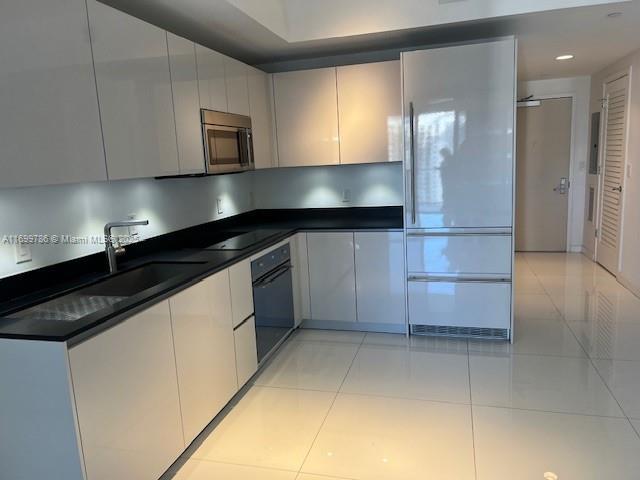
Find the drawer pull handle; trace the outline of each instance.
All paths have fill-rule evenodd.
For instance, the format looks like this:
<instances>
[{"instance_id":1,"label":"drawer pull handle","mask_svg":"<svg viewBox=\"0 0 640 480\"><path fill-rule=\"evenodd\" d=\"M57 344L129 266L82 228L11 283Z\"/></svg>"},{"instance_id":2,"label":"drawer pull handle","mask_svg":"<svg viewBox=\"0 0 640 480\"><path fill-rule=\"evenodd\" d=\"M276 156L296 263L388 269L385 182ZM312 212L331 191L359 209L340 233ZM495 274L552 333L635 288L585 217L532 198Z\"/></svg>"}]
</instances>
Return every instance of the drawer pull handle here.
<instances>
[{"instance_id":1,"label":"drawer pull handle","mask_svg":"<svg viewBox=\"0 0 640 480\"><path fill-rule=\"evenodd\" d=\"M412 275L408 277L408 282L443 283L511 283L511 279L507 277L489 278L465 277L449 277L427 276L414 276Z\"/></svg>"}]
</instances>

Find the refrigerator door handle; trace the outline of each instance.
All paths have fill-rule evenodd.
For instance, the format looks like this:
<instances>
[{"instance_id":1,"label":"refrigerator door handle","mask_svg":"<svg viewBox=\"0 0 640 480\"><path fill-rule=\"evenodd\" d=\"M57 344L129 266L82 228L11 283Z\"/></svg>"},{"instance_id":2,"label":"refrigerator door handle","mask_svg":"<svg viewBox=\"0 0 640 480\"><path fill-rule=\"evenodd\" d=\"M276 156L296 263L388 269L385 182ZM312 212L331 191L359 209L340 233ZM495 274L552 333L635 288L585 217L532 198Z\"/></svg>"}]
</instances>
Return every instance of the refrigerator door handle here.
<instances>
[{"instance_id":1,"label":"refrigerator door handle","mask_svg":"<svg viewBox=\"0 0 640 480\"><path fill-rule=\"evenodd\" d=\"M414 127L414 109L413 102L409 102L409 116L410 144L409 146L410 150L411 188L411 214L412 224L415 225L416 221L416 199L415 178L415 150Z\"/></svg>"}]
</instances>

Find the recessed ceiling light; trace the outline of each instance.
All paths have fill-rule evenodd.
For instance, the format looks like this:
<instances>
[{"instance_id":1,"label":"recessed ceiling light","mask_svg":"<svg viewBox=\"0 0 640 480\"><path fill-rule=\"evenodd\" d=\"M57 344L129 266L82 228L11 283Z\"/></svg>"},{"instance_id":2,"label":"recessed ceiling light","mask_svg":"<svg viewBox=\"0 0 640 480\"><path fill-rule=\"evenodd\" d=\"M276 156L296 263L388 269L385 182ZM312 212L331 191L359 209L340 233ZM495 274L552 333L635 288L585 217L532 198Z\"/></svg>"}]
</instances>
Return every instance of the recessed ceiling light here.
<instances>
[{"instance_id":1,"label":"recessed ceiling light","mask_svg":"<svg viewBox=\"0 0 640 480\"><path fill-rule=\"evenodd\" d=\"M614 18L622 16L622 12L612 12L608 14L607 13L607 17L612 18Z\"/></svg>"},{"instance_id":2,"label":"recessed ceiling light","mask_svg":"<svg viewBox=\"0 0 640 480\"><path fill-rule=\"evenodd\" d=\"M569 60L574 58L574 55L572 54L564 54L556 57L556 60L562 61L565 60Z\"/></svg>"}]
</instances>

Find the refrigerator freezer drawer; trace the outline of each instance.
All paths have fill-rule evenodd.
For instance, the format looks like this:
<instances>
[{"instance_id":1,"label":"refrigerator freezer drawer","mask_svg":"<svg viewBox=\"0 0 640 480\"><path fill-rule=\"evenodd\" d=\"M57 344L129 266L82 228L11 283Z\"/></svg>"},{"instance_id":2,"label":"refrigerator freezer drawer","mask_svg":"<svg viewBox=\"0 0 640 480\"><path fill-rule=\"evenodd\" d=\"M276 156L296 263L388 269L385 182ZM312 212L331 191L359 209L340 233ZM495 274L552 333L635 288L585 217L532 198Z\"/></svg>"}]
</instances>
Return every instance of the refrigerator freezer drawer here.
<instances>
[{"instance_id":1,"label":"refrigerator freezer drawer","mask_svg":"<svg viewBox=\"0 0 640 480\"><path fill-rule=\"evenodd\" d=\"M511 284L504 282L499 283L454 281L420 281L410 280L408 284L409 306L409 323L413 325L426 325L506 329L510 329L511 311Z\"/></svg>"},{"instance_id":2,"label":"refrigerator freezer drawer","mask_svg":"<svg viewBox=\"0 0 640 480\"><path fill-rule=\"evenodd\" d=\"M431 274L449 273L454 274L495 274L501 276L511 276L511 266L512 248L511 235L475 235L471 234L457 235L438 234L434 235L424 234L413 235L409 232L407 238L407 259L409 272L427 272Z\"/></svg>"}]
</instances>

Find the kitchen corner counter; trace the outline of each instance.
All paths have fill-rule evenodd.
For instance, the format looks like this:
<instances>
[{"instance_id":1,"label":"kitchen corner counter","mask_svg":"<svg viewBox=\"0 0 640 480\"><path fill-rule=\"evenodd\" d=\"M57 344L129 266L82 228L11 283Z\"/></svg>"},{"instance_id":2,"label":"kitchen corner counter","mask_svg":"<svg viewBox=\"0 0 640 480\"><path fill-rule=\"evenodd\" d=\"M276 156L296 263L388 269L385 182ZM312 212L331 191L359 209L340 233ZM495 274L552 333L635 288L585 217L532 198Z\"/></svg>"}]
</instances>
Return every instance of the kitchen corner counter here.
<instances>
[{"instance_id":1,"label":"kitchen corner counter","mask_svg":"<svg viewBox=\"0 0 640 480\"><path fill-rule=\"evenodd\" d=\"M301 231L324 230L398 230L403 228L402 207L359 207L353 208L316 209L256 210L222 220L192 227L141 242L130 247L120 266L120 272L113 275L105 274L103 252L0 280L0 289L6 293L0 300L0 338L7 338L77 343L186 288L209 276L259 252ZM10 318L19 312L121 274L125 274L150 263L162 264L173 263L184 265L180 273L174 276L76 320L69 321L34 318ZM243 233L259 230L274 232L262 240L241 250L206 250L205 247ZM57 282L50 279L62 279Z\"/></svg>"}]
</instances>

